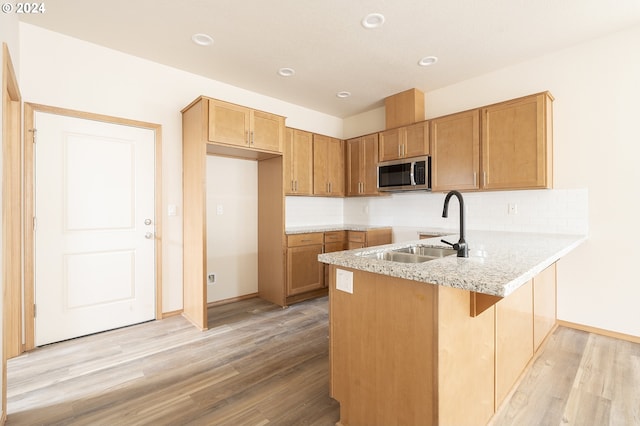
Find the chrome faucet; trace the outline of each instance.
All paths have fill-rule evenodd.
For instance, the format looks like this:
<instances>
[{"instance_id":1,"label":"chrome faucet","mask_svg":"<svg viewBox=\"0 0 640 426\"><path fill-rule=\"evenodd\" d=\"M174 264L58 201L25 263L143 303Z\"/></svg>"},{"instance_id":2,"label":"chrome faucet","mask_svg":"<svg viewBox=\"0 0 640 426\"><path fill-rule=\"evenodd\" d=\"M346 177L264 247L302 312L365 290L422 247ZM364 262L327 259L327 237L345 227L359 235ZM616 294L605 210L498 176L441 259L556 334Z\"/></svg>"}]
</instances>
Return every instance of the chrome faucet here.
<instances>
[{"instance_id":1,"label":"chrome faucet","mask_svg":"<svg viewBox=\"0 0 640 426\"><path fill-rule=\"evenodd\" d=\"M445 198L442 216L444 218L448 218L448 208L449 202L452 196L455 195L459 201L460 215L460 222L459 241L456 243L451 243L443 239L441 240L442 242L452 246L457 252L457 257L468 257L468 248L467 244L465 240L465 222L464 203L462 195L460 192L453 190L448 193Z\"/></svg>"}]
</instances>

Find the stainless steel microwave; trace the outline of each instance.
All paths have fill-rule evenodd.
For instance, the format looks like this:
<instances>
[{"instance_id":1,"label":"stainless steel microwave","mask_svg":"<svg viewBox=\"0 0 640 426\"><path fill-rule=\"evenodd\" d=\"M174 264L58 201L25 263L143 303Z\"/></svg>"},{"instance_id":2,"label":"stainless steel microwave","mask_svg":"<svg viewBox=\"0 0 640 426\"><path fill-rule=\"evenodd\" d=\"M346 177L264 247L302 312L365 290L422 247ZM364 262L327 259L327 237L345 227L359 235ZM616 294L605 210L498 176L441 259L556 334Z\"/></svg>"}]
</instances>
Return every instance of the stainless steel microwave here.
<instances>
[{"instance_id":1,"label":"stainless steel microwave","mask_svg":"<svg viewBox=\"0 0 640 426\"><path fill-rule=\"evenodd\" d=\"M389 161L378 163L377 170L377 174L378 180L377 185L379 191L391 191L422 190L431 190L431 156L422 156L418 157Z\"/></svg>"}]
</instances>

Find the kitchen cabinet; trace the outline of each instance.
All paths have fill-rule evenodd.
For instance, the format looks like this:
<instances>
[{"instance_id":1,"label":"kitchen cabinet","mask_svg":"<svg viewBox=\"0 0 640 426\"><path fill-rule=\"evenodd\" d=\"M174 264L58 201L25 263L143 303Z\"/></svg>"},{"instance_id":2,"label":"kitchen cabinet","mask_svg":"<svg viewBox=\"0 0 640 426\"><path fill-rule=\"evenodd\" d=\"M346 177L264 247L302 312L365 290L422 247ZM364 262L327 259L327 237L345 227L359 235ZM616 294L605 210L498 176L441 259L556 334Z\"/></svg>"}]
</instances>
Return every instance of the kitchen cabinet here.
<instances>
[{"instance_id":1,"label":"kitchen cabinet","mask_svg":"<svg viewBox=\"0 0 640 426\"><path fill-rule=\"evenodd\" d=\"M490 190L495 189L528 189L552 187L552 154L553 150L552 137L552 104L553 98L549 92L545 92L492 105L482 108L482 188Z\"/></svg>"},{"instance_id":2,"label":"kitchen cabinet","mask_svg":"<svg viewBox=\"0 0 640 426\"><path fill-rule=\"evenodd\" d=\"M208 135L208 140L212 142L241 147L280 153L282 149L285 130L284 117L234 104L209 98Z\"/></svg>"},{"instance_id":3,"label":"kitchen cabinet","mask_svg":"<svg viewBox=\"0 0 640 426\"><path fill-rule=\"evenodd\" d=\"M430 121L430 146L432 173L432 191L467 190L477 190L480 186L479 176L480 170L480 110L476 109L437 118Z\"/></svg>"},{"instance_id":4,"label":"kitchen cabinet","mask_svg":"<svg viewBox=\"0 0 640 426\"><path fill-rule=\"evenodd\" d=\"M424 121L415 124L388 130L379 133L379 161L386 161L421 156L429 154L429 121Z\"/></svg>"},{"instance_id":5,"label":"kitchen cabinet","mask_svg":"<svg viewBox=\"0 0 640 426\"><path fill-rule=\"evenodd\" d=\"M344 159L345 155L344 150L344 141L326 136L315 134L313 136L313 195L336 196L344 196L344 182L345 174Z\"/></svg>"},{"instance_id":6,"label":"kitchen cabinet","mask_svg":"<svg viewBox=\"0 0 640 426\"><path fill-rule=\"evenodd\" d=\"M496 297L498 301L476 316L469 313L473 292L441 285L434 285L330 264L329 283L330 317L330 395L340 403L340 425L432 424L451 425L486 425L540 347L534 347L536 301L537 293L548 302L555 301L555 265L551 266L504 298ZM346 270L352 279L353 292L338 291L336 285L337 269ZM553 325L540 330L547 335L553 330ZM555 325L555 309L551 321Z\"/></svg>"},{"instance_id":7,"label":"kitchen cabinet","mask_svg":"<svg viewBox=\"0 0 640 426\"><path fill-rule=\"evenodd\" d=\"M533 300L532 281L530 280L513 293L496 304L496 345L495 361L496 387L495 392L496 406L502 402L534 354L533 339Z\"/></svg>"},{"instance_id":8,"label":"kitchen cabinet","mask_svg":"<svg viewBox=\"0 0 640 426\"><path fill-rule=\"evenodd\" d=\"M287 285L286 292L287 296L294 296L298 294L320 289L324 287L324 271L323 264L318 261L317 256L323 252L324 235L321 231L316 233L295 234L287 236Z\"/></svg>"},{"instance_id":9,"label":"kitchen cabinet","mask_svg":"<svg viewBox=\"0 0 640 426\"><path fill-rule=\"evenodd\" d=\"M285 195L313 195L313 134L309 132L288 128L286 128L284 150L283 154L284 168L284 181Z\"/></svg>"},{"instance_id":10,"label":"kitchen cabinet","mask_svg":"<svg viewBox=\"0 0 640 426\"><path fill-rule=\"evenodd\" d=\"M378 133L349 140L346 142L347 148L347 177L346 175L347 196L368 195L376 195L379 193L377 189L378 138Z\"/></svg>"},{"instance_id":11,"label":"kitchen cabinet","mask_svg":"<svg viewBox=\"0 0 640 426\"><path fill-rule=\"evenodd\" d=\"M250 109L200 96L182 110L182 131L183 243L183 315L200 329L207 330L207 293L206 184L206 156L210 154L257 160L258 189L258 292L260 297L283 307L287 301L284 288L285 276L285 252L286 242L284 233L283 166L282 155L276 152L258 148L258 141L264 142L264 127L271 128L269 139L281 146L280 135L284 135L284 118L271 119L275 115L253 111L256 148L244 145L232 145L234 128L251 120L252 114L245 114ZM230 122L223 120L224 115ZM243 140L242 130L239 137Z\"/></svg>"},{"instance_id":12,"label":"kitchen cabinet","mask_svg":"<svg viewBox=\"0 0 640 426\"><path fill-rule=\"evenodd\" d=\"M392 242L392 228L376 228L374 229L370 229L366 231L348 231L348 250L369 247L393 243Z\"/></svg>"},{"instance_id":13,"label":"kitchen cabinet","mask_svg":"<svg viewBox=\"0 0 640 426\"><path fill-rule=\"evenodd\" d=\"M329 231L324 233L324 252L327 253L345 250L346 246L347 236L346 238L347 231Z\"/></svg>"},{"instance_id":14,"label":"kitchen cabinet","mask_svg":"<svg viewBox=\"0 0 640 426\"><path fill-rule=\"evenodd\" d=\"M346 250L347 246L347 231L329 231L324 233L324 253L329 253L333 252ZM329 280L328 274L329 272L329 266L323 264L324 270L324 287L327 287Z\"/></svg>"},{"instance_id":15,"label":"kitchen cabinet","mask_svg":"<svg viewBox=\"0 0 640 426\"><path fill-rule=\"evenodd\" d=\"M537 352L546 338L553 330L556 324L556 297L556 264L554 263L533 278L533 313L534 317L533 322L534 348Z\"/></svg>"}]
</instances>

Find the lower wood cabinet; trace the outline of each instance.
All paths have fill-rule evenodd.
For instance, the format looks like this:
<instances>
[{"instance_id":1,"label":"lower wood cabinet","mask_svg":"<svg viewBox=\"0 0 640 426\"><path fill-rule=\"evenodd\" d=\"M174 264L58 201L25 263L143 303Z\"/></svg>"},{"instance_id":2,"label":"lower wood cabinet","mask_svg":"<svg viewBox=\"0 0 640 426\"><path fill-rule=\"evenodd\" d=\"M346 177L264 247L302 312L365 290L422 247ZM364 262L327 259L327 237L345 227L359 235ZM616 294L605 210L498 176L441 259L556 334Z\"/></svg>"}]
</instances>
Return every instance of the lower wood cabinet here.
<instances>
[{"instance_id":1,"label":"lower wood cabinet","mask_svg":"<svg viewBox=\"0 0 640 426\"><path fill-rule=\"evenodd\" d=\"M318 233L313 233L289 235L287 238L287 281L286 296L291 296L323 288L324 286L324 273L323 264L318 261L317 256L323 252L324 234L320 232Z\"/></svg>"},{"instance_id":2,"label":"lower wood cabinet","mask_svg":"<svg viewBox=\"0 0 640 426\"><path fill-rule=\"evenodd\" d=\"M473 292L449 287L434 285L330 265L330 395L340 403L340 425L405 425L414 424L483 426L487 424L501 403L523 373L555 325L555 264L546 269L505 298L494 297L494 303L475 316L468 310L473 300ZM336 289L336 269L341 269L352 278L352 293Z\"/></svg>"},{"instance_id":3,"label":"lower wood cabinet","mask_svg":"<svg viewBox=\"0 0 640 426\"><path fill-rule=\"evenodd\" d=\"M379 228L377 229L372 229L365 231L348 231L348 243L347 247L349 250L374 246L388 244L392 243L392 228Z\"/></svg>"}]
</instances>

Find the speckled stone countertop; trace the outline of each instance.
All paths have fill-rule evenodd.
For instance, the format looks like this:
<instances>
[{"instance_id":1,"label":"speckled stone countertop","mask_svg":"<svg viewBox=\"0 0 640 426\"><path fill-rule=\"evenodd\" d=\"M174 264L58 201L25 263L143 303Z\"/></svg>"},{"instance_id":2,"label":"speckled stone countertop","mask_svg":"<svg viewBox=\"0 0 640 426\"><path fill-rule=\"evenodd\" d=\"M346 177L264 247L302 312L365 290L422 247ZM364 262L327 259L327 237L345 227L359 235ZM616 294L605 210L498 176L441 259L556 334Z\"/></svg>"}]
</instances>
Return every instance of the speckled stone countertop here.
<instances>
[{"instance_id":1,"label":"speckled stone countertop","mask_svg":"<svg viewBox=\"0 0 640 426\"><path fill-rule=\"evenodd\" d=\"M454 255L417 264L403 263L367 257L363 255L420 244L431 246L445 247L439 237L346 251L321 254L317 258L324 263L411 280L456 288L503 297L508 295L586 240L586 235L566 235L519 233L491 231L468 231L467 241L470 251L469 258L459 258ZM449 235L443 238L453 243L458 241L459 235Z\"/></svg>"},{"instance_id":2,"label":"speckled stone countertop","mask_svg":"<svg viewBox=\"0 0 640 426\"><path fill-rule=\"evenodd\" d=\"M351 224L342 224L338 225L318 225L314 226L294 227L287 227L284 232L288 235L306 233L321 232L340 231L344 230L353 231L366 231L376 229L392 228L388 226L357 225Z\"/></svg>"}]
</instances>

